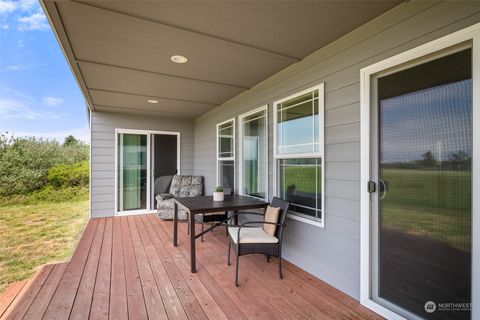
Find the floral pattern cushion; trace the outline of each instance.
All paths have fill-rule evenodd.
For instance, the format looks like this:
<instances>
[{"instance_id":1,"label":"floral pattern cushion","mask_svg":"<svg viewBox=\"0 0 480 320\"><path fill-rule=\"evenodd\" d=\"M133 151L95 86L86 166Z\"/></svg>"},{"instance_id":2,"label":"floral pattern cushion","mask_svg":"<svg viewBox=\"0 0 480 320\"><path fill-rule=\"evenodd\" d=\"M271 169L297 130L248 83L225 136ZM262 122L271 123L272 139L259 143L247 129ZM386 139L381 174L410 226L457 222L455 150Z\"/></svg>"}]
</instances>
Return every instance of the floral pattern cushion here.
<instances>
[{"instance_id":1,"label":"floral pattern cushion","mask_svg":"<svg viewBox=\"0 0 480 320\"><path fill-rule=\"evenodd\" d=\"M191 176L175 175L172 180L170 187L169 192L173 197L186 197L201 196L203 193L203 176ZM164 219L173 219L174 205L174 200L169 196L165 198L162 194L162 198L157 196L157 214L159 218ZM187 212L179 207L178 220L187 220Z\"/></svg>"}]
</instances>

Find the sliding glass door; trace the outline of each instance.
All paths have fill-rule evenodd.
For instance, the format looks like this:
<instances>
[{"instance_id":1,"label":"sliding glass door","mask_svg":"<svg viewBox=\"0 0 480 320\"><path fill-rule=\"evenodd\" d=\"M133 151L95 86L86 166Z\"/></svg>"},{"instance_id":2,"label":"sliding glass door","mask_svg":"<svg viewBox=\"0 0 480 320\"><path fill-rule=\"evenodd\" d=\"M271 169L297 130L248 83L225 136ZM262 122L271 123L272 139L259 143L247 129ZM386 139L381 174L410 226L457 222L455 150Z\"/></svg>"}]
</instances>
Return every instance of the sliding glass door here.
<instances>
[{"instance_id":1,"label":"sliding glass door","mask_svg":"<svg viewBox=\"0 0 480 320\"><path fill-rule=\"evenodd\" d=\"M438 57L428 57L425 62L379 75L373 79L374 96L376 101L372 117L373 129L373 180L378 183L378 192L372 194L372 268L372 297L374 301L409 319L419 318L430 319L470 319L472 268L472 156L473 144L472 121L472 49L458 49Z\"/></svg>"},{"instance_id":2,"label":"sliding glass door","mask_svg":"<svg viewBox=\"0 0 480 320\"><path fill-rule=\"evenodd\" d=\"M118 211L122 212L126 211L147 209L147 161L148 157L147 146L147 134L139 134L119 133L118 138L118 177L119 181L118 186Z\"/></svg>"},{"instance_id":3,"label":"sliding glass door","mask_svg":"<svg viewBox=\"0 0 480 320\"><path fill-rule=\"evenodd\" d=\"M179 174L180 170L180 150L179 152L180 133L176 132L153 131L122 129L116 129L117 143L116 161L117 165L116 174L116 213L120 215L148 213L156 209L155 195L168 192L168 188L171 180L175 174Z\"/></svg>"}]
</instances>

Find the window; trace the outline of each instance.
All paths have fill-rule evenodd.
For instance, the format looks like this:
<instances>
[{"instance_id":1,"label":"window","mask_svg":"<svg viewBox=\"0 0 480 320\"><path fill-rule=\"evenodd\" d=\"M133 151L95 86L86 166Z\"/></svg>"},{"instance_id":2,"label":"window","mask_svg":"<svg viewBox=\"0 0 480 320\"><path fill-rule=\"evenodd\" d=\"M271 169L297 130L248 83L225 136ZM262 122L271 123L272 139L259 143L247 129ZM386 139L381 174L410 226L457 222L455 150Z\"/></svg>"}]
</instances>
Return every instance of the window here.
<instances>
[{"instance_id":1,"label":"window","mask_svg":"<svg viewBox=\"0 0 480 320\"><path fill-rule=\"evenodd\" d=\"M292 218L316 224L323 226L324 160L324 135L323 131L324 113L323 99L324 91L323 84L314 87L275 102L274 107L274 152L276 188L275 192L277 196L291 203L290 210Z\"/></svg>"},{"instance_id":2,"label":"window","mask_svg":"<svg viewBox=\"0 0 480 320\"><path fill-rule=\"evenodd\" d=\"M241 142L240 149L241 156L240 159L240 194L247 195L263 199L267 199L268 173L267 174L268 162L268 134L267 111L267 105L239 117Z\"/></svg>"},{"instance_id":3,"label":"window","mask_svg":"<svg viewBox=\"0 0 480 320\"><path fill-rule=\"evenodd\" d=\"M226 188L234 188L235 166L235 119L231 119L217 125L217 185Z\"/></svg>"}]
</instances>

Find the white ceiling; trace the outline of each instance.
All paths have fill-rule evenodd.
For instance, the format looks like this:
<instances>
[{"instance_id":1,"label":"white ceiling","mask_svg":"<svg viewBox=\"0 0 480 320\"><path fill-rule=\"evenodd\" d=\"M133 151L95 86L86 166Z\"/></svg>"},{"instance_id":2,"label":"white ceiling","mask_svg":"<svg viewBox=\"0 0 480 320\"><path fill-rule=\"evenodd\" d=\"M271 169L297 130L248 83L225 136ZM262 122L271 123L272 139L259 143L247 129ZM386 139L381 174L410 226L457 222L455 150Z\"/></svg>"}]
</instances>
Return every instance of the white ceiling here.
<instances>
[{"instance_id":1,"label":"white ceiling","mask_svg":"<svg viewBox=\"0 0 480 320\"><path fill-rule=\"evenodd\" d=\"M90 107L94 110L158 114L168 116L194 118L248 89L265 79L397 5L399 1L297 1L265 2L219 1L215 2L185 1L68 1L44 0L44 6L81 88ZM185 64L176 64L170 61L170 57L176 54L185 55L190 60ZM146 99L156 99L160 103L148 104Z\"/></svg>"}]
</instances>

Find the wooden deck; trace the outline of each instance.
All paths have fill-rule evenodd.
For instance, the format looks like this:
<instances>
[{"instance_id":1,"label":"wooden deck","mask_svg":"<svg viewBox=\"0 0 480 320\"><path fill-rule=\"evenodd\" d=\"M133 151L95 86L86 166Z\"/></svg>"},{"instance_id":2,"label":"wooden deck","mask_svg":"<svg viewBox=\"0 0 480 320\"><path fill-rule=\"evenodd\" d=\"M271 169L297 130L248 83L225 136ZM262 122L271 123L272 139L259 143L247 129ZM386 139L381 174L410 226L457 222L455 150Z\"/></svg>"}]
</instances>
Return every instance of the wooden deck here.
<instances>
[{"instance_id":1,"label":"wooden deck","mask_svg":"<svg viewBox=\"0 0 480 320\"><path fill-rule=\"evenodd\" d=\"M358 302L288 262L284 263L284 280L279 280L277 270L277 260L273 258L269 264L263 256L245 256L240 258L240 287L234 287L234 266L226 266L226 238L224 228L219 228L205 236L205 242L197 242L197 274L190 274L189 249L186 232L186 224L180 224L179 247L172 247L172 223L159 220L153 214L127 217L94 219L89 222L70 262L44 266L28 281L12 285L0 298L0 318L7 319L227 319L379 319L380 317L362 306Z\"/></svg>"}]
</instances>

